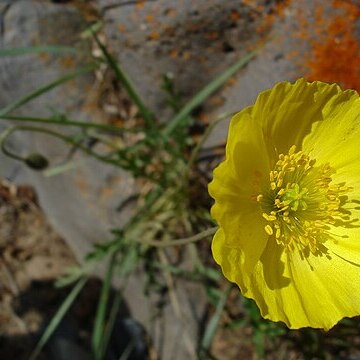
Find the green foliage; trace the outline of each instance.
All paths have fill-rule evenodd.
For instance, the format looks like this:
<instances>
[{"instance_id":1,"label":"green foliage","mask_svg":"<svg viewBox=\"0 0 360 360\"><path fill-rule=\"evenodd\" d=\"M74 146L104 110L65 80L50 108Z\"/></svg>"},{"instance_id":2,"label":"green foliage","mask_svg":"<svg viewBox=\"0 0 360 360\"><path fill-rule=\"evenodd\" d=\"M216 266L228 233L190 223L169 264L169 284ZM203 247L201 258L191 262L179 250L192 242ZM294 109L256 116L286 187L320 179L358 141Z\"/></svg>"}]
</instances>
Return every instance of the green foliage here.
<instances>
[{"instance_id":1,"label":"green foliage","mask_svg":"<svg viewBox=\"0 0 360 360\"><path fill-rule=\"evenodd\" d=\"M81 75L94 71L98 64L92 64L80 69L78 69L49 83L35 90L26 96L11 103L4 108L0 110L0 119L17 109L45 93Z\"/></svg>"},{"instance_id":2,"label":"green foliage","mask_svg":"<svg viewBox=\"0 0 360 360\"><path fill-rule=\"evenodd\" d=\"M226 303L231 287L229 284L226 289L221 292L221 294L218 294L218 299L216 305L215 312L209 321L203 335L200 345L199 358L202 359L209 355L209 352L211 344L221 320L222 314L224 310Z\"/></svg>"},{"instance_id":3,"label":"green foliage","mask_svg":"<svg viewBox=\"0 0 360 360\"><path fill-rule=\"evenodd\" d=\"M78 50L72 47L60 46L53 46L50 45L46 46L38 46L24 47L5 49L0 49L0 57L8 57L21 56L29 54L40 54L44 53L51 54L78 54L79 52Z\"/></svg>"}]
</instances>

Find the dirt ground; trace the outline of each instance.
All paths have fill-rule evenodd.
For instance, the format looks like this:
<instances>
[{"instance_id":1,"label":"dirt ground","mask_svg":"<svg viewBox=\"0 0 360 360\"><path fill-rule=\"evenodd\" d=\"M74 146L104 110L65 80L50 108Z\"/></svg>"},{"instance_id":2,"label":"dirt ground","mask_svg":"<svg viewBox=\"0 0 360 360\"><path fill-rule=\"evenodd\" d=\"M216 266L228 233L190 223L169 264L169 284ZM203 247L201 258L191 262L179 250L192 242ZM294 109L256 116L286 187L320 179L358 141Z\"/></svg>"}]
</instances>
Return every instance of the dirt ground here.
<instances>
[{"instance_id":1,"label":"dirt ground","mask_svg":"<svg viewBox=\"0 0 360 360\"><path fill-rule=\"evenodd\" d=\"M16 186L1 179L0 186L0 353L0 359L27 359L30 352L35 345L44 327L62 302L69 290L68 288L56 288L54 284L56 279L62 274L66 268L77 264L74 255L64 241L52 229L38 205L35 193L32 189L26 186ZM76 335L75 344L88 345L92 316L95 312L97 297L100 290L101 281L93 279L87 285L68 317L72 322L75 318L76 324L71 324L71 329L84 329ZM58 347L59 337L55 337L55 342L50 343L42 359L56 358L50 355ZM73 356L81 350L72 348ZM69 320L61 326L69 326ZM64 330L70 336L71 331Z\"/></svg>"},{"instance_id":2,"label":"dirt ground","mask_svg":"<svg viewBox=\"0 0 360 360\"><path fill-rule=\"evenodd\" d=\"M51 319L70 291L71 287L56 288L55 282L64 272L69 267L77 265L75 257L66 243L50 226L38 204L35 192L29 186L17 186L0 178L0 360L27 360ZM91 332L102 283L99 279L91 278L87 283L39 357L40 360L84 360L91 359ZM152 359L147 354L150 346L140 325L131 318L125 303L117 315L113 334L109 344L107 359L118 359L129 343L135 339L135 347L130 358L136 360ZM110 293L110 302L114 298L115 291Z\"/></svg>"},{"instance_id":3,"label":"dirt ground","mask_svg":"<svg viewBox=\"0 0 360 360\"><path fill-rule=\"evenodd\" d=\"M37 203L36 196L32 189L26 186L16 186L1 179L0 188L0 359L12 358L21 359L26 357L26 353L34 342L36 335L46 319L55 309L64 295L64 290L54 288L54 280L63 272L66 267L76 265L76 259L66 244L54 231L47 222Z\"/></svg>"}]
</instances>

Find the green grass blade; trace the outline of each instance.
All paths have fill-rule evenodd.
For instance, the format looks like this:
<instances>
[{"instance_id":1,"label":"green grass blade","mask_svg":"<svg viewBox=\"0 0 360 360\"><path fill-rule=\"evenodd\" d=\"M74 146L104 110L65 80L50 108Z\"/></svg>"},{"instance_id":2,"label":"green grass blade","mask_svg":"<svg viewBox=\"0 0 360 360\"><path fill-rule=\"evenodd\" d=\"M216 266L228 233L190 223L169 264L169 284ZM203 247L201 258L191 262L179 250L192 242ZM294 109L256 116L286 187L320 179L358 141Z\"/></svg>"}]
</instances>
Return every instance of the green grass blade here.
<instances>
[{"instance_id":1,"label":"green grass blade","mask_svg":"<svg viewBox=\"0 0 360 360\"><path fill-rule=\"evenodd\" d=\"M128 344L124 351L120 356L118 360L128 360L131 354L131 353L135 347L135 341L132 339Z\"/></svg>"},{"instance_id":2,"label":"green grass blade","mask_svg":"<svg viewBox=\"0 0 360 360\"><path fill-rule=\"evenodd\" d=\"M15 56L20 56L28 54L39 54L43 53L60 54L77 54L80 52L76 48L64 46L54 45L40 45L42 46L21 47L4 49L0 49L0 57Z\"/></svg>"},{"instance_id":3,"label":"green grass blade","mask_svg":"<svg viewBox=\"0 0 360 360\"><path fill-rule=\"evenodd\" d=\"M126 166L126 163L120 163L119 160L114 160L110 157L106 155L101 155L94 151L90 148L82 144L77 141L72 137L63 135L63 134L44 127L28 126L13 126L8 128L0 134L1 139L0 144L1 150L8 156L21 161L24 161L24 158L16 155L8 151L4 145L5 139L9 137L13 133L16 131L29 131L43 133L57 138L61 140L66 143L70 144L74 146L78 149L90 156L98 160L112 165L118 167Z\"/></svg>"},{"instance_id":4,"label":"green grass blade","mask_svg":"<svg viewBox=\"0 0 360 360\"><path fill-rule=\"evenodd\" d=\"M101 345L102 353L102 357L104 357L106 353L106 350L110 341L112 333L114 328L117 315L121 305L122 305L123 301L122 294L118 291L115 298L114 302L110 311L109 319L106 326L102 342L102 347Z\"/></svg>"},{"instance_id":5,"label":"green grass blade","mask_svg":"<svg viewBox=\"0 0 360 360\"><path fill-rule=\"evenodd\" d=\"M20 107L34 99L54 88L76 77L92 71L96 68L95 64L87 67L79 69L64 76L50 83L39 88L31 93L20 99L8 105L4 108L0 110L0 117L1 117Z\"/></svg>"},{"instance_id":6,"label":"green grass blade","mask_svg":"<svg viewBox=\"0 0 360 360\"><path fill-rule=\"evenodd\" d=\"M152 128L155 126L155 118L153 113L146 107L138 93L137 93L130 80L127 76L125 72L121 69L120 65L109 52L105 46L101 42L94 33L94 37L104 56L107 62L114 72L117 78L125 88L129 96L133 101L138 108L141 115L148 126Z\"/></svg>"},{"instance_id":7,"label":"green grass blade","mask_svg":"<svg viewBox=\"0 0 360 360\"><path fill-rule=\"evenodd\" d=\"M255 56L257 52L253 51L241 58L238 62L234 64L213 80L208 84L196 95L184 106L166 126L163 131L163 136L168 136L172 134L177 128L181 124L186 120L194 109L200 105L212 94L217 90L232 76L239 70L251 61Z\"/></svg>"},{"instance_id":8,"label":"green grass blade","mask_svg":"<svg viewBox=\"0 0 360 360\"><path fill-rule=\"evenodd\" d=\"M88 278L82 278L74 287L70 293L64 301L50 322L29 358L29 360L35 360L39 355L45 345L54 332L65 315L77 297L84 286Z\"/></svg>"},{"instance_id":9,"label":"green grass blade","mask_svg":"<svg viewBox=\"0 0 360 360\"><path fill-rule=\"evenodd\" d=\"M104 334L105 326L106 313L110 295L111 286L112 278L116 261L116 253L111 255L111 256L106 275L102 287L96 314L92 336L92 345L94 357L95 360L100 360L105 349L103 349L103 338Z\"/></svg>"},{"instance_id":10,"label":"green grass blade","mask_svg":"<svg viewBox=\"0 0 360 360\"><path fill-rule=\"evenodd\" d=\"M229 112L231 113L226 113L221 115L216 119L208 125L200 140L191 152L187 167L188 167L188 171L190 170L196 161L199 154L205 142L212 132L217 125L222 121L232 116L233 116L234 112Z\"/></svg>"},{"instance_id":11,"label":"green grass blade","mask_svg":"<svg viewBox=\"0 0 360 360\"><path fill-rule=\"evenodd\" d=\"M95 34L101 30L104 24L104 22L102 21L98 21L91 25L83 31L81 33L79 38L86 39L93 36Z\"/></svg>"},{"instance_id":12,"label":"green grass blade","mask_svg":"<svg viewBox=\"0 0 360 360\"><path fill-rule=\"evenodd\" d=\"M0 115L0 120L8 120L22 122L31 122L47 124L54 124L64 126L73 126L81 128L92 128L100 130L109 131L117 131L115 132L124 131L129 132L137 130L133 129L127 128L126 129L111 125L105 124L101 124L70 119L60 120L53 118L30 117L26 116L20 116Z\"/></svg>"},{"instance_id":13,"label":"green grass blade","mask_svg":"<svg viewBox=\"0 0 360 360\"><path fill-rule=\"evenodd\" d=\"M43 175L46 177L49 177L56 176L65 172L73 170L73 169L77 168L78 164L76 162L72 161L70 162L66 162L65 164L61 164L50 168L44 171Z\"/></svg>"},{"instance_id":14,"label":"green grass blade","mask_svg":"<svg viewBox=\"0 0 360 360\"><path fill-rule=\"evenodd\" d=\"M127 254L123 258L121 264L120 270L120 274L123 280L123 285L118 289L110 311L109 316L103 335L101 345L101 356L98 357L101 359L105 357L107 348L111 338L117 315L121 305L123 304L123 298L122 294L127 284L128 278L133 268L136 263L136 259L134 257L134 251L136 247L132 246Z\"/></svg>"},{"instance_id":15,"label":"green grass blade","mask_svg":"<svg viewBox=\"0 0 360 360\"><path fill-rule=\"evenodd\" d=\"M222 293L220 298L217 304L215 312L213 316L209 322L207 327L204 333L200 346L200 358L203 358L208 351L210 347L221 318L221 316L225 307L226 303L231 288L230 284L227 289Z\"/></svg>"},{"instance_id":16,"label":"green grass blade","mask_svg":"<svg viewBox=\"0 0 360 360\"><path fill-rule=\"evenodd\" d=\"M55 288L59 288L71 285L71 284L76 282L80 279L85 277L89 271L87 273L86 271L87 269L83 267L79 266L73 266L65 268L64 273L64 274L57 279L55 283Z\"/></svg>"}]
</instances>

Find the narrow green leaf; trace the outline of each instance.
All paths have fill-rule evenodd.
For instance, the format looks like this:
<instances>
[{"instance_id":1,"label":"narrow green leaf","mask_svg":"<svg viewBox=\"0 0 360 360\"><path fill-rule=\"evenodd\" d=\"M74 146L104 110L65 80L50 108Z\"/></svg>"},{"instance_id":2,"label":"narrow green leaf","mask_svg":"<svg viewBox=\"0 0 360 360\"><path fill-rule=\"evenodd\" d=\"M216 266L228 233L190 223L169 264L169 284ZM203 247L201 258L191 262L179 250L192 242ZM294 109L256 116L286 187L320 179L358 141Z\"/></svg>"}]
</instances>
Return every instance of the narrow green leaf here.
<instances>
[{"instance_id":1,"label":"narrow green leaf","mask_svg":"<svg viewBox=\"0 0 360 360\"><path fill-rule=\"evenodd\" d=\"M60 139L66 143L70 144L74 146L78 149L90 156L98 160L112 165L118 167L125 166L118 161L111 159L111 157L104 155L99 154L88 147L76 141L71 137L55 131L44 127L28 126L22 126L17 126L9 127L0 134L0 147L4 154L12 158L16 159L20 161L25 161L26 159L10 152L6 149L4 141L13 133L16 131L29 131L43 133Z\"/></svg>"},{"instance_id":2,"label":"narrow green leaf","mask_svg":"<svg viewBox=\"0 0 360 360\"><path fill-rule=\"evenodd\" d=\"M217 306L214 314L212 318L211 318L205 331L200 345L200 354L206 354L208 351L210 347L221 318L231 287L231 285L230 284L226 290L226 291L222 292L221 296L217 304Z\"/></svg>"},{"instance_id":3,"label":"narrow green leaf","mask_svg":"<svg viewBox=\"0 0 360 360\"><path fill-rule=\"evenodd\" d=\"M126 288L129 277L129 273L122 278L123 279L123 283L120 288L121 289L118 289L110 310L109 316L102 341L101 348L101 358L105 358L107 348L111 338L115 324L117 316L121 306L125 304L123 302L123 298L122 294Z\"/></svg>"},{"instance_id":4,"label":"narrow green leaf","mask_svg":"<svg viewBox=\"0 0 360 360\"><path fill-rule=\"evenodd\" d=\"M111 338L112 333L114 328L117 315L121 305L123 304L123 298L121 293L120 290L118 290L110 311L109 318L107 323L102 341L101 348L101 357L104 357L106 353L107 348Z\"/></svg>"},{"instance_id":5,"label":"narrow green leaf","mask_svg":"<svg viewBox=\"0 0 360 360\"><path fill-rule=\"evenodd\" d=\"M231 112L230 113L226 113L221 115L216 119L208 125L200 140L193 149L190 155L190 157L187 166L187 171L188 173L193 166L196 161L199 154L205 142L212 132L217 125L222 121L230 117L235 113Z\"/></svg>"},{"instance_id":6,"label":"narrow green leaf","mask_svg":"<svg viewBox=\"0 0 360 360\"><path fill-rule=\"evenodd\" d=\"M102 28L104 24L103 21L98 21L96 22L81 32L80 37L80 38L85 39L91 37L96 33Z\"/></svg>"},{"instance_id":7,"label":"narrow green leaf","mask_svg":"<svg viewBox=\"0 0 360 360\"><path fill-rule=\"evenodd\" d=\"M128 344L124 351L123 352L120 356L118 360L128 360L131 354L131 353L135 347L135 341L133 338Z\"/></svg>"},{"instance_id":8,"label":"narrow green leaf","mask_svg":"<svg viewBox=\"0 0 360 360\"><path fill-rule=\"evenodd\" d=\"M137 265L139 260L139 256L138 247L136 246L130 246L126 254L123 256L120 269L119 268L121 277L127 276L132 272Z\"/></svg>"},{"instance_id":9,"label":"narrow green leaf","mask_svg":"<svg viewBox=\"0 0 360 360\"><path fill-rule=\"evenodd\" d=\"M8 105L0 111L0 117L2 117L34 99L54 88L76 77L92 71L98 66L92 65L87 67L79 69L64 76L50 83L39 88L31 93L20 99Z\"/></svg>"},{"instance_id":10,"label":"narrow green leaf","mask_svg":"<svg viewBox=\"0 0 360 360\"><path fill-rule=\"evenodd\" d=\"M84 286L88 278L82 278L74 287L62 304L50 322L29 358L29 360L35 360L39 355L45 345L53 334L56 329L77 297Z\"/></svg>"},{"instance_id":11,"label":"narrow green leaf","mask_svg":"<svg viewBox=\"0 0 360 360\"><path fill-rule=\"evenodd\" d=\"M77 266L73 266L65 269L65 274L60 277L56 280L55 285L56 288L59 288L67 286L77 281L85 276L86 270L84 267Z\"/></svg>"},{"instance_id":12,"label":"narrow green leaf","mask_svg":"<svg viewBox=\"0 0 360 360\"><path fill-rule=\"evenodd\" d=\"M201 274L211 280L215 281L219 281L219 280L221 277L221 275L219 271L209 267L204 267L199 269L200 274Z\"/></svg>"},{"instance_id":13,"label":"narrow green leaf","mask_svg":"<svg viewBox=\"0 0 360 360\"><path fill-rule=\"evenodd\" d=\"M78 165L76 162L72 161L71 162L67 162L64 164L54 166L44 171L44 173L43 173L45 177L49 177L56 176L65 172L75 169Z\"/></svg>"},{"instance_id":14,"label":"narrow green leaf","mask_svg":"<svg viewBox=\"0 0 360 360\"><path fill-rule=\"evenodd\" d=\"M106 312L109 300L111 288L111 284L115 265L116 261L116 253L111 255L111 256L106 275L102 287L96 314L92 336L92 345L94 357L95 360L101 360L104 349L102 340L104 335Z\"/></svg>"},{"instance_id":15,"label":"narrow green leaf","mask_svg":"<svg viewBox=\"0 0 360 360\"><path fill-rule=\"evenodd\" d=\"M247 64L255 57L256 53L257 52L253 51L241 58L238 62L234 64L213 80L208 84L196 95L183 107L167 125L163 130L163 135L167 136L171 135L184 120L186 120L193 110L200 105L212 94L217 90L232 76L239 70Z\"/></svg>"},{"instance_id":16,"label":"narrow green leaf","mask_svg":"<svg viewBox=\"0 0 360 360\"><path fill-rule=\"evenodd\" d=\"M138 131L135 129L125 128L120 128L116 126L105 124L101 124L76 120L68 119L60 120L53 118L49 118L31 117L3 115L0 114L0 120L8 120L24 122L32 122L48 124L54 124L64 126L73 126L81 128L94 128L99 130L120 132L118 131L125 131L129 132L134 131Z\"/></svg>"},{"instance_id":17,"label":"narrow green leaf","mask_svg":"<svg viewBox=\"0 0 360 360\"><path fill-rule=\"evenodd\" d=\"M4 49L0 49L0 57L15 56L20 56L28 54L39 54L43 53L60 54L76 54L80 52L76 48L64 46L56 45L40 45L42 46L21 47Z\"/></svg>"},{"instance_id":18,"label":"narrow green leaf","mask_svg":"<svg viewBox=\"0 0 360 360\"><path fill-rule=\"evenodd\" d=\"M155 126L155 118L153 113L146 107L138 93L136 91L130 80L127 76L125 72L121 69L120 65L109 52L107 49L98 38L94 33L94 37L104 56L109 65L114 72L117 78L125 88L129 96L134 102L138 108L141 115L144 119L148 126L152 128Z\"/></svg>"},{"instance_id":19,"label":"narrow green leaf","mask_svg":"<svg viewBox=\"0 0 360 360\"><path fill-rule=\"evenodd\" d=\"M259 329L255 329L255 331L253 337L253 341L255 348L257 354L260 359L262 359L264 358L265 348L264 349L265 336L263 332L259 331Z\"/></svg>"}]
</instances>

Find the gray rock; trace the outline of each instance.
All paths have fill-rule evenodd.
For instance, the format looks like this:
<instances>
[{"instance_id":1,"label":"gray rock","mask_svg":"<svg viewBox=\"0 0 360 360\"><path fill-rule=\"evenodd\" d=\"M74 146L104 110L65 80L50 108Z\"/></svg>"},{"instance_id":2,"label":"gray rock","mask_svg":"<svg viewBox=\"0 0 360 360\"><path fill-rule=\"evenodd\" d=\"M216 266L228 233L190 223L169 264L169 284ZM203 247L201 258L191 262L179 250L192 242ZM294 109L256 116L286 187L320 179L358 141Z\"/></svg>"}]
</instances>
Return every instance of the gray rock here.
<instances>
[{"instance_id":1,"label":"gray rock","mask_svg":"<svg viewBox=\"0 0 360 360\"><path fill-rule=\"evenodd\" d=\"M114 227L124 225L130 216L128 212L119 213L115 209L135 191L134 181L130 175L120 169L102 164L95 160L77 153L73 159L74 168L56 176L48 177L41 173L26 169L26 176L17 181L28 181L36 188L41 204L55 228L67 240L79 259L91 250L93 244L109 239L109 230ZM89 43L78 36L87 25L76 9L40 1L16 1L7 11L3 19L4 31L1 48L10 48L52 44L69 46L73 46L82 51L80 55L28 54L21 56L0 58L0 81L2 90L0 94L0 108L18 99L78 68L83 67L90 62ZM58 87L35 99L16 111L16 115L46 117L65 114L69 117L85 121L102 121L101 113L95 109L88 110L87 103L94 90L94 75L90 73L78 77ZM63 164L69 153L69 146L48 135L25 131L16 133L10 140L10 145L15 152L25 156L32 153L40 153L47 157L52 165ZM58 127L56 130L74 134L74 129ZM8 176L14 173L15 169L8 169Z\"/></svg>"},{"instance_id":2,"label":"gray rock","mask_svg":"<svg viewBox=\"0 0 360 360\"><path fill-rule=\"evenodd\" d=\"M219 0L199 0L195 1L187 0L178 1L172 0L146 1L136 5L130 2L121 2L104 0L95 2L104 13L105 29L110 46L137 89L152 110L163 120L167 120L170 114L166 101L167 95L161 88L162 78L165 74L171 74L174 79L174 83L184 102L192 97L210 81L247 52L249 47L259 38L256 28L258 24L257 20L251 21L253 9L246 5L240 0L226 2ZM213 109L216 105L209 102L205 104L206 110ZM118 5L122 3L128 5Z\"/></svg>"}]
</instances>

